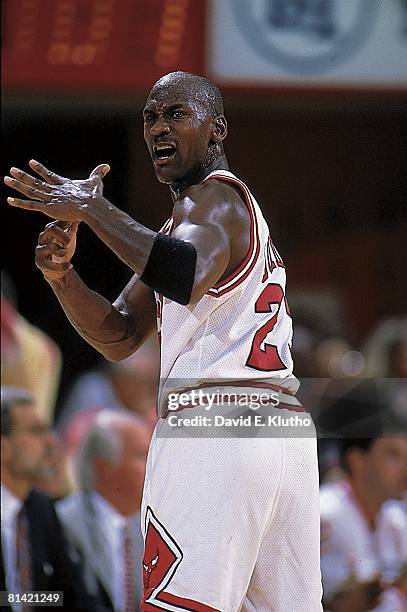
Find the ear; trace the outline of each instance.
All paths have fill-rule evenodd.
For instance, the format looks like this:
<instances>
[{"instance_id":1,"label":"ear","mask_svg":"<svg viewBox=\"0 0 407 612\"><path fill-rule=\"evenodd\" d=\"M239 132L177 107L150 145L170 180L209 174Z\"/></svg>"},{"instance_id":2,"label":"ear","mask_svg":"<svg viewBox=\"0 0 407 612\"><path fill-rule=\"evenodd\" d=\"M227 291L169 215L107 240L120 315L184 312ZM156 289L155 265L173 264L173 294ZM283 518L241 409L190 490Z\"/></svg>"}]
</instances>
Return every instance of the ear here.
<instances>
[{"instance_id":1,"label":"ear","mask_svg":"<svg viewBox=\"0 0 407 612\"><path fill-rule=\"evenodd\" d=\"M11 459L12 455L12 450L11 443L8 436L3 436L2 434L1 439L1 464L5 464Z\"/></svg>"},{"instance_id":2,"label":"ear","mask_svg":"<svg viewBox=\"0 0 407 612\"><path fill-rule=\"evenodd\" d=\"M219 115L214 118L212 132L212 138L213 142L218 143L222 142L226 138L228 131L227 121L224 115Z\"/></svg>"},{"instance_id":3,"label":"ear","mask_svg":"<svg viewBox=\"0 0 407 612\"><path fill-rule=\"evenodd\" d=\"M367 453L361 449L356 447L354 448L350 448L347 453L346 458L347 463L350 471L352 475L360 475L363 471L366 463Z\"/></svg>"}]
</instances>

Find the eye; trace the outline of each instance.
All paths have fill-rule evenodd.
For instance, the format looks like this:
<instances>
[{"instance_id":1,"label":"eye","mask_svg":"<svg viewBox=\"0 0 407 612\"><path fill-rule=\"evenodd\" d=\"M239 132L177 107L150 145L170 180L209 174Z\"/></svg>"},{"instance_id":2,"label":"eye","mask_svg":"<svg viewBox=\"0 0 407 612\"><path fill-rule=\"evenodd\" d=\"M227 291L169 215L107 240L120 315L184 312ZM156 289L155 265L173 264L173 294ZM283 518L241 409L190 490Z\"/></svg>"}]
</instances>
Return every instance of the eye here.
<instances>
[{"instance_id":1,"label":"eye","mask_svg":"<svg viewBox=\"0 0 407 612\"><path fill-rule=\"evenodd\" d=\"M171 112L171 117L175 119L179 119L185 116L185 115L184 111L180 110L175 110Z\"/></svg>"},{"instance_id":2,"label":"eye","mask_svg":"<svg viewBox=\"0 0 407 612\"><path fill-rule=\"evenodd\" d=\"M155 117L154 113L148 112L147 111L144 115L144 122L147 123L154 121Z\"/></svg>"}]
</instances>

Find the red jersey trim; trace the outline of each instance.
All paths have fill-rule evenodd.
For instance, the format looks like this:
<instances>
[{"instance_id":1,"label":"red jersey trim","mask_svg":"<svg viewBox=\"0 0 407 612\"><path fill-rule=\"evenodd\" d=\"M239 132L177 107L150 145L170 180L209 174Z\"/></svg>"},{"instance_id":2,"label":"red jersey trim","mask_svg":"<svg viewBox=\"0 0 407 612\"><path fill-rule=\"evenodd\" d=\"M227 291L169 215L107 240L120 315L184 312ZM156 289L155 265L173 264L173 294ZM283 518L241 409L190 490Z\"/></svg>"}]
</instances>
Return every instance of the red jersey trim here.
<instances>
[{"instance_id":1,"label":"red jersey trim","mask_svg":"<svg viewBox=\"0 0 407 612\"><path fill-rule=\"evenodd\" d=\"M197 601L184 598L180 597L167 592L162 592L159 597L159 601L160 601L176 606L180 611L199 612L220 612L220 611Z\"/></svg>"},{"instance_id":2,"label":"red jersey trim","mask_svg":"<svg viewBox=\"0 0 407 612\"><path fill-rule=\"evenodd\" d=\"M211 383L205 383L192 387L186 387L180 390L177 390L178 393L191 391L193 389L199 389L217 387L242 387L257 388L268 389L268 390L281 392L296 399L296 395L283 385L281 385L274 383L269 383L263 380L259 380L255 379L248 379L244 380L240 379L236 380L223 380Z\"/></svg>"},{"instance_id":3,"label":"red jersey trim","mask_svg":"<svg viewBox=\"0 0 407 612\"><path fill-rule=\"evenodd\" d=\"M237 388L242 387L252 389L264 389L268 391L276 392L280 394L279 403L276 405L272 399L267 403L263 403L264 406L269 405L273 406L274 408L288 410L301 413L308 412L300 402L296 396L283 386L278 385L249 379L246 381L225 381L220 384L206 384L204 383L193 388L185 388L177 391L179 394L201 389L236 387ZM168 411L168 414L176 413L185 409L196 408L197 404L191 403L179 407L175 410ZM236 401L245 396L236 394ZM215 401L213 401L213 405L222 405Z\"/></svg>"},{"instance_id":4,"label":"red jersey trim","mask_svg":"<svg viewBox=\"0 0 407 612\"><path fill-rule=\"evenodd\" d=\"M222 181L239 187L244 196L244 202L249 213L250 219L250 241L248 251L244 259L235 271L232 272L229 276L213 285L207 292L207 294L216 297L220 297L235 288L245 280L252 270L257 261L260 250L260 245L258 223L256 213L249 190L239 179L219 174L212 174L204 180L209 180L213 179Z\"/></svg>"},{"instance_id":5,"label":"red jersey trim","mask_svg":"<svg viewBox=\"0 0 407 612\"><path fill-rule=\"evenodd\" d=\"M173 224L173 219L171 216L164 224L158 233L168 234L171 232Z\"/></svg>"}]
</instances>

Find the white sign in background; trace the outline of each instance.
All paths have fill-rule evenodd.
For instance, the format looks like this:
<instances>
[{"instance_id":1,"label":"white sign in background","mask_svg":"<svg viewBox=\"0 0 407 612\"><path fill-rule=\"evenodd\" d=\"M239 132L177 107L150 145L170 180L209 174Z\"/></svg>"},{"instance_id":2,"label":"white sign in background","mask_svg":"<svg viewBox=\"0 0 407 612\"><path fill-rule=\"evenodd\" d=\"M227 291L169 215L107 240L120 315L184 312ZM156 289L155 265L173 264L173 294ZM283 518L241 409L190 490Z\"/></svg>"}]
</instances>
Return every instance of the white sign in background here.
<instances>
[{"instance_id":1,"label":"white sign in background","mask_svg":"<svg viewBox=\"0 0 407 612\"><path fill-rule=\"evenodd\" d=\"M217 81L224 84L294 85L311 86L338 86L407 88L407 0L210 0L208 20L208 72Z\"/></svg>"}]
</instances>

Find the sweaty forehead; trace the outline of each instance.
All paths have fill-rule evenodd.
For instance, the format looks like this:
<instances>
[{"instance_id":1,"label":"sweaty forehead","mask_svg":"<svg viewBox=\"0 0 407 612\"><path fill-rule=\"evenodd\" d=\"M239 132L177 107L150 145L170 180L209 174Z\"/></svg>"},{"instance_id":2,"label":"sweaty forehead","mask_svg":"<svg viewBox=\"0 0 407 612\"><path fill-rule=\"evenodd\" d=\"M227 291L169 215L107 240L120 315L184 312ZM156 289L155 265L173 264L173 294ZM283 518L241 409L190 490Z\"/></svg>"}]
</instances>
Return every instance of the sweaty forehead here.
<instances>
[{"instance_id":1,"label":"sweaty forehead","mask_svg":"<svg viewBox=\"0 0 407 612\"><path fill-rule=\"evenodd\" d=\"M193 108L199 106L201 110L205 109L210 110L210 106L207 92L204 91L191 81L185 79L173 82L162 82L162 79L152 88L146 101L146 106L158 106L162 107L169 106L176 104L182 104L187 105Z\"/></svg>"}]
</instances>

